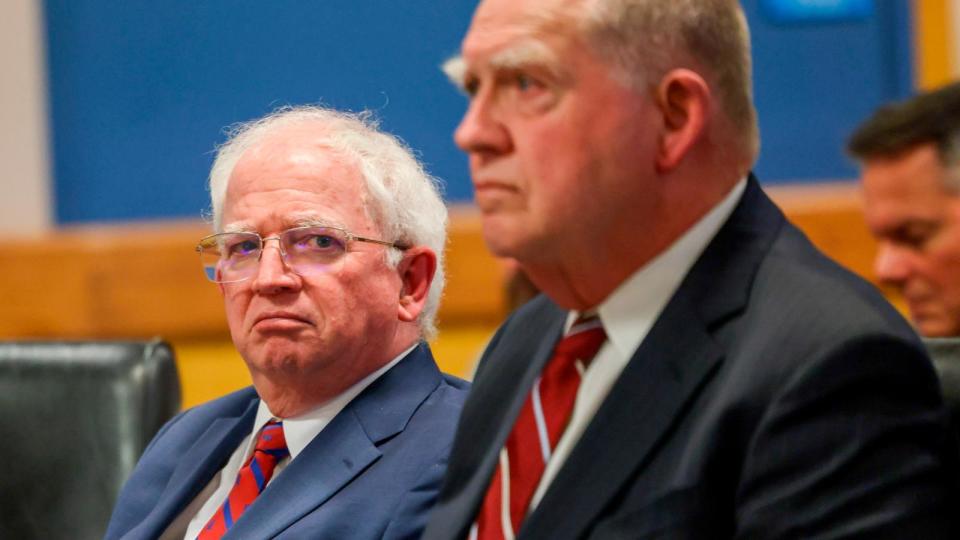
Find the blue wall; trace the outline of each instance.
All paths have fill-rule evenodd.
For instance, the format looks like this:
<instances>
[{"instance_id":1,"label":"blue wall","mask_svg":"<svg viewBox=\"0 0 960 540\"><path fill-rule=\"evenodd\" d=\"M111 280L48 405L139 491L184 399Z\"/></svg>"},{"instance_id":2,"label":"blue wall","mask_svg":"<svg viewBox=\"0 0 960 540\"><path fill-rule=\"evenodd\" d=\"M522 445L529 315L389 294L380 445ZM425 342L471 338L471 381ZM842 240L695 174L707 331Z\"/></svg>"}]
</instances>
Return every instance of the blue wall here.
<instances>
[{"instance_id":1,"label":"blue wall","mask_svg":"<svg viewBox=\"0 0 960 540\"><path fill-rule=\"evenodd\" d=\"M447 200L458 201L471 198L465 160L452 144L451 134L464 108L464 99L448 85L437 65L457 51L475 2L327 0L311 2L244 0L45 0L56 220L63 223L166 217L197 217L207 206L205 180L215 144L223 141L223 126L262 115L282 104L320 102L343 109L373 109L388 130L398 134L420 153L431 172L447 181ZM857 20L786 25L768 20L755 0L744 2L754 35L756 98L760 113L763 148L757 171L766 182L851 177L856 173L840 149L851 128L880 103L910 92L910 64L907 2L878 2L872 16Z\"/></svg>"},{"instance_id":2,"label":"blue wall","mask_svg":"<svg viewBox=\"0 0 960 540\"><path fill-rule=\"evenodd\" d=\"M905 0L879 0L873 3L873 14L867 18L787 24L773 22L759 0L743 1L751 29L753 45L755 102L759 113L762 147L756 170L761 179L768 182L831 180L856 177L856 168L844 155L842 150L852 130L880 104L908 96L912 91L912 65L909 6Z\"/></svg>"}]
</instances>

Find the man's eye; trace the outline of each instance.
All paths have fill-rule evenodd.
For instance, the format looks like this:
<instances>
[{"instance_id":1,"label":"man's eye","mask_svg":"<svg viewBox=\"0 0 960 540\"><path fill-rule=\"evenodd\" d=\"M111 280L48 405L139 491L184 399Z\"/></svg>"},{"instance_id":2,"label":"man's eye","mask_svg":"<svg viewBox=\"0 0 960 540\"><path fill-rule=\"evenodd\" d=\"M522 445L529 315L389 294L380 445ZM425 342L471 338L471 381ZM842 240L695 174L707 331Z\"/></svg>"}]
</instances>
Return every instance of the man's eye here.
<instances>
[{"instance_id":1,"label":"man's eye","mask_svg":"<svg viewBox=\"0 0 960 540\"><path fill-rule=\"evenodd\" d=\"M319 248L327 248L334 247L336 240L330 236L324 235L317 235L312 238L312 245Z\"/></svg>"},{"instance_id":2,"label":"man's eye","mask_svg":"<svg viewBox=\"0 0 960 540\"><path fill-rule=\"evenodd\" d=\"M506 96L515 103L518 112L533 113L545 110L555 103L557 95L554 88L544 82L543 78L530 74L526 71L518 71L510 74L503 81L504 87L507 91Z\"/></svg>"},{"instance_id":3,"label":"man's eye","mask_svg":"<svg viewBox=\"0 0 960 540\"><path fill-rule=\"evenodd\" d=\"M909 246L918 248L923 246L927 242L928 238L927 236L915 235L908 235L903 238L903 242Z\"/></svg>"},{"instance_id":4,"label":"man's eye","mask_svg":"<svg viewBox=\"0 0 960 540\"><path fill-rule=\"evenodd\" d=\"M515 83L518 89L522 91L527 91L534 88L537 83L534 79L524 74L518 74L515 79Z\"/></svg>"},{"instance_id":5,"label":"man's eye","mask_svg":"<svg viewBox=\"0 0 960 540\"><path fill-rule=\"evenodd\" d=\"M477 93L479 89L479 81L475 77L471 77L464 81L463 87L463 91L470 97L474 97Z\"/></svg>"},{"instance_id":6,"label":"man's eye","mask_svg":"<svg viewBox=\"0 0 960 540\"><path fill-rule=\"evenodd\" d=\"M925 233L920 233L912 231L902 231L893 236L894 241L904 246L914 249L920 249L928 242L932 235Z\"/></svg>"},{"instance_id":7,"label":"man's eye","mask_svg":"<svg viewBox=\"0 0 960 540\"><path fill-rule=\"evenodd\" d=\"M334 236L323 234L314 234L306 237L296 243L295 248L302 251L342 251L344 247L342 242Z\"/></svg>"},{"instance_id":8,"label":"man's eye","mask_svg":"<svg viewBox=\"0 0 960 540\"><path fill-rule=\"evenodd\" d=\"M252 240L248 240L240 242L227 246L227 255L233 257L242 257L247 256L253 253L257 250L257 243Z\"/></svg>"}]
</instances>

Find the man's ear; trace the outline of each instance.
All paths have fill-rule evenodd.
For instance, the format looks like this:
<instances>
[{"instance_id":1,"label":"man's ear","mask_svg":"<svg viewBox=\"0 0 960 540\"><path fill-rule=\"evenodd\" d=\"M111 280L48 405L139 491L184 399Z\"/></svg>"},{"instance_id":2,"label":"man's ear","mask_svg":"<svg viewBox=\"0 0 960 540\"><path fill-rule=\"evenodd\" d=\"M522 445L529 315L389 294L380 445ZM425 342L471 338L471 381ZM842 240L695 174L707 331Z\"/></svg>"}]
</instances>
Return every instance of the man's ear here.
<instances>
[{"instance_id":1,"label":"man's ear","mask_svg":"<svg viewBox=\"0 0 960 540\"><path fill-rule=\"evenodd\" d=\"M437 268L437 258L434 252L425 246L416 246L405 251L403 258L398 265L398 273L402 281L402 288L400 292L398 317L401 321L410 322L415 321L425 306L432 281Z\"/></svg>"},{"instance_id":2,"label":"man's ear","mask_svg":"<svg viewBox=\"0 0 960 540\"><path fill-rule=\"evenodd\" d=\"M708 120L711 112L712 98L711 91L705 80L697 73L688 69L675 69L666 74L656 89L656 102L663 116L664 130L660 138L656 165L659 172L669 172L679 165L697 142L706 132Z\"/></svg>"}]
</instances>

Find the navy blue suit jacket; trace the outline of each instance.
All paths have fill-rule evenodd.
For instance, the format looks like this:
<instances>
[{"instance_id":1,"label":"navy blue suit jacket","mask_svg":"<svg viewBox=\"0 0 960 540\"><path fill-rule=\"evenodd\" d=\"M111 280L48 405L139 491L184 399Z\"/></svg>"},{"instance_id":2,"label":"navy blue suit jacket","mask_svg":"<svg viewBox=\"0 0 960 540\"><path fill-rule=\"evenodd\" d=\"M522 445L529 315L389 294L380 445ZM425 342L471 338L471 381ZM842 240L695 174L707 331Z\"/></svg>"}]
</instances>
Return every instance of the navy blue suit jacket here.
<instances>
[{"instance_id":1,"label":"navy blue suit jacket","mask_svg":"<svg viewBox=\"0 0 960 540\"><path fill-rule=\"evenodd\" d=\"M935 375L913 331L874 289L825 258L790 224L751 178L738 206L687 275L612 388L536 508L524 521L518 539L617 539L952 538L957 447L948 429ZM464 538L485 493L502 447L531 385L560 336L567 313L542 296L523 307L502 326L485 352L460 423L443 490L424 536L428 540Z\"/></svg>"},{"instance_id":2,"label":"navy blue suit jacket","mask_svg":"<svg viewBox=\"0 0 960 540\"><path fill-rule=\"evenodd\" d=\"M418 538L438 492L459 413L467 393L467 383L440 373L426 344L420 345L350 402L265 490L223 538L341 538L345 539ZM151 442L120 495L105 538L145 539L158 537L224 465L243 438L251 432L259 398L251 387L181 413L167 424Z\"/></svg>"}]
</instances>

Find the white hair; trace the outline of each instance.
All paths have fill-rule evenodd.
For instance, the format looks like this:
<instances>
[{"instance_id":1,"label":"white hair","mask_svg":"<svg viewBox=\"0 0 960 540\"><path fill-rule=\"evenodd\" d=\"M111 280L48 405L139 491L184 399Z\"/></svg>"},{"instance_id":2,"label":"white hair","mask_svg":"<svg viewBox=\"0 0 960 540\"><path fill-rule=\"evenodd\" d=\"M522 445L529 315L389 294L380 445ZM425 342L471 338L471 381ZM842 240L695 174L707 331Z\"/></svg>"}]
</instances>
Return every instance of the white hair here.
<instances>
[{"instance_id":1,"label":"white hair","mask_svg":"<svg viewBox=\"0 0 960 540\"><path fill-rule=\"evenodd\" d=\"M379 226L384 239L406 246L423 245L433 250L437 258L437 267L424 308L418 320L422 338L429 340L436 336L435 318L444 284L444 251L446 239L447 210L440 193L440 182L427 173L408 147L396 137L381 131L369 112L350 113L317 106L287 106L259 119L229 127L227 141L219 146L209 177L213 228L218 232L222 232L222 217L228 182L234 168L246 150L262 142L268 136L288 126L311 124L321 127L318 142L357 165L364 179L369 200L367 210L374 222ZM397 249L388 249L386 261L394 267L403 256Z\"/></svg>"}]
</instances>

